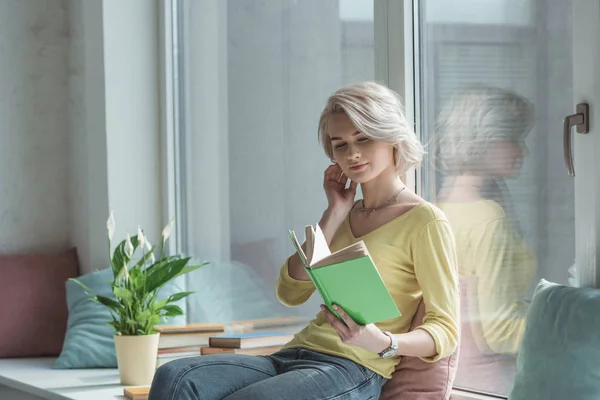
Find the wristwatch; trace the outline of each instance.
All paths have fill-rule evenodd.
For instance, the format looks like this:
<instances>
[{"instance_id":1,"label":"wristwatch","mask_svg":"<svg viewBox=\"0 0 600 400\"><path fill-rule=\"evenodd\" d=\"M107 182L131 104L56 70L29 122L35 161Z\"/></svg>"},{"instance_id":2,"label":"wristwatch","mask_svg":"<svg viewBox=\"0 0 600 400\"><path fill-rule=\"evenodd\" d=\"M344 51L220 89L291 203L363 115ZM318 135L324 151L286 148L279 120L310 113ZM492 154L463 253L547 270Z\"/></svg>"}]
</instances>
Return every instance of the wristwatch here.
<instances>
[{"instance_id":1,"label":"wristwatch","mask_svg":"<svg viewBox=\"0 0 600 400\"><path fill-rule=\"evenodd\" d=\"M394 335L391 333L387 331L383 331L384 334L390 338L391 342L390 346L382 351L381 353L378 353L381 358L386 359L394 357L397 353L398 349L398 344L396 339Z\"/></svg>"}]
</instances>

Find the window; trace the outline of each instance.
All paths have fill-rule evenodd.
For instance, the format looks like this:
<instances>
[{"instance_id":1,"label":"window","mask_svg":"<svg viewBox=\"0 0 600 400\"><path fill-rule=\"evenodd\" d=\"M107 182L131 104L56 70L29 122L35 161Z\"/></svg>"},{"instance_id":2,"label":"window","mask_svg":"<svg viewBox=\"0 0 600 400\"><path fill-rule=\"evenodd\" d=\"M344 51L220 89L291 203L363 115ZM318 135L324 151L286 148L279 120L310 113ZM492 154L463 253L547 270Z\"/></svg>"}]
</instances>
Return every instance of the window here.
<instances>
[{"instance_id":1,"label":"window","mask_svg":"<svg viewBox=\"0 0 600 400\"><path fill-rule=\"evenodd\" d=\"M321 188L321 175L329 163L316 140L317 120L328 94L344 84L361 80L385 80L406 99L407 115L415 118L416 130L428 147L428 155L417 175L415 189L445 211L454 226L460 259L463 296L463 340L456 386L471 391L507 395L514 379L516 353L531 292L539 278L569 284L568 270L575 258L574 185L564 170L561 139L562 118L573 111L573 80L571 2L560 0L456 0L448 8L446 0L413 1L404 11L396 0L172 0L174 137L173 200L179 219L178 245L180 250L213 263L189 276L190 289L197 292L188 313L194 320L224 321L285 315L313 316L320 299L315 296L301 308L284 310L275 300L273 287L281 265L293 249L286 235L288 227L300 232L305 224L316 222L327 204Z\"/></svg>"},{"instance_id":2,"label":"window","mask_svg":"<svg viewBox=\"0 0 600 400\"><path fill-rule=\"evenodd\" d=\"M175 58L178 68L179 127L176 133L179 138L180 177L178 191L180 214L187 223L179 237L182 250L201 259L211 260L213 264L189 277L190 289L199 293L193 299L203 298L210 293L217 297L212 310L197 300L190 311L193 318L217 320L261 318L293 313L312 318L320 302L316 295L303 308L289 309L280 306L274 296L274 287L281 265L294 250L286 232L290 228L302 233L305 224L317 222L327 204L322 187L323 172L330 163L317 141L318 119L329 94L345 83L374 79L374 50L373 1L267 0L181 0L172 2L177 42Z\"/></svg>"},{"instance_id":3,"label":"window","mask_svg":"<svg viewBox=\"0 0 600 400\"><path fill-rule=\"evenodd\" d=\"M423 139L429 144L429 155L421 171L421 190L424 196L444 209L456 233L463 290L463 341L455 386L476 391L507 395L512 387L519 342L523 332L528 300L539 278L568 284L568 269L574 262L575 249L574 188L572 179L565 173L560 136L563 117L573 112L573 94L571 48L571 2L556 0L542 2L530 0L456 1L450 9L443 0L415 2L415 20L418 55L418 118Z\"/></svg>"}]
</instances>

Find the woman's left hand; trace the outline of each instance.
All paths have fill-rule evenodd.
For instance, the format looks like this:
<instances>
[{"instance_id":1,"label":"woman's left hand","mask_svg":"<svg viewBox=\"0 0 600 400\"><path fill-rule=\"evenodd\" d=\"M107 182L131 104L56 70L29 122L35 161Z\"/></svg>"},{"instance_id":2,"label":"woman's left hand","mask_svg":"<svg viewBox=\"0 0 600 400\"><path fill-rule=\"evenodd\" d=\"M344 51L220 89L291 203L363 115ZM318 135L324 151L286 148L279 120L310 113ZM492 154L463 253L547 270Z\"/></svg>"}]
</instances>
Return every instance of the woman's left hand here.
<instances>
[{"instance_id":1,"label":"woman's left hand","mask_svg":"<svg viewBox=\"0 0 600 400\"><path fill-rule=\"evenodd\" d=\"M321 305L321 309L332 327L336 330L343 343L359 346L373 353L379 353L386 349L390 346L391 342L390 338L379 329L375 324L361 325L357 324L340 306L333 305L334 309L343 320L338 319L325 305Z\"/></svg>"}]
</instances>

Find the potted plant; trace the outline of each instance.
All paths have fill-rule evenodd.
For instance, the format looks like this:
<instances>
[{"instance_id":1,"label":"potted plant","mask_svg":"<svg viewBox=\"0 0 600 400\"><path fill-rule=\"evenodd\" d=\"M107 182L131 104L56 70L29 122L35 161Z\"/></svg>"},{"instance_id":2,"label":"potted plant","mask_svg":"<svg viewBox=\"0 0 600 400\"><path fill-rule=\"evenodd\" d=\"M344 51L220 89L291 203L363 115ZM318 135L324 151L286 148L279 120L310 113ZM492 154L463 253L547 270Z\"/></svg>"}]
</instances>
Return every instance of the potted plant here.
<instances>
[{"instance_id":1,"label":"potted plant","mask_svg":"<svg viewBox=\"0 0 600 400\"><path fill-rule=\"evenodd\" d=\"M167 318L183 315L183 310L175 303L193 292L180 292L163 299L157 297L161 288L175 278L199 268L206 264L188 265L190 258L179 255L165 255L165 247L173 226L173 220L163 228L160 244L160 256L156 258L157 245L151 243L139 227L136 236L126 236L111 253L111 244L115 227L114 215L111 211L107 224L110 263L113 275L113 280L108 282L112 288L114 299L92 294L90 289L76 279L72 279L84 288L91 295L90 299L108 307L113 320L106 322L115 329L114 339L121 385L137 386L150 384L156 368L156 359L158 350L159 336L156 325Z\"/></svg>"}]
</instances>

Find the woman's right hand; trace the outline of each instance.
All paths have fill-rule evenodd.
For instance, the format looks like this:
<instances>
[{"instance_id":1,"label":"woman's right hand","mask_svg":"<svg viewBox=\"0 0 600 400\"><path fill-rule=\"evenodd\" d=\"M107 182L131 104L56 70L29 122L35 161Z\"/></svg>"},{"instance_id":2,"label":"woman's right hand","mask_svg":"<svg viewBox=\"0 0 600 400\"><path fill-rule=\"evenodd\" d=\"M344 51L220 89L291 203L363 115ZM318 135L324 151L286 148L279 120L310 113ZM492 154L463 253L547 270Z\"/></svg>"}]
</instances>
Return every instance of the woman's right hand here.
<instances>
[{"instance_id":1,"label":"woman's right hand","mask_svg":"<svg viewBox=\"0 0 600 400\"><path fill-rule=\"evenodd\" d=\"M345 217L350 211L354 204L354 199L356 194L357 183L352 181L347 189L346 186L348 178L343 172L340 166L337 163L330 166L325 170L324 177L324 181L323 185L328 202L328 210L333 213Z\"/></svg>"}]
</instances>

